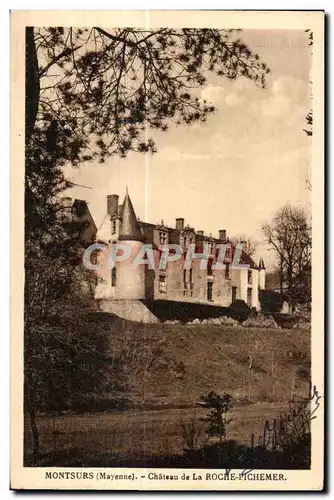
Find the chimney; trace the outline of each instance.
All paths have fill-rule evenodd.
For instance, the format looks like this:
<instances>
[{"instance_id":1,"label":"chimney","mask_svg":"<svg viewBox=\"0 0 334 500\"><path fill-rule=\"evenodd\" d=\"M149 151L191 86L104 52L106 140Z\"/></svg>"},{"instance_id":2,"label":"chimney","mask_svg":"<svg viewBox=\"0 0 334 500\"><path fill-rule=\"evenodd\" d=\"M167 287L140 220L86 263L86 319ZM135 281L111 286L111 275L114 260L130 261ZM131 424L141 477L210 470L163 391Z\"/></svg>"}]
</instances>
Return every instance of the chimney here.
<instances>
[{"instance_id":1,"label":"chimney","mask_svg":"<svg viewBox=\"0 0 334 500\"><path fill-rule=\"evenodd\" d=\"M219 239L225 241L226 241L227 237L226 239L226 229L220 229L219 232Z\"/></svg>"},{"instance_id":2,"label":"chimney","mask_svg":"<svg viewBox=\"0 0 334 500\"><path fill-rule=\"evenodd\" d=\"M113 195L107 195L107 212L110 217L117 215L118 215L118 204L119 196L115 194L111 194Z\"/></svg>"},{"instance_id":3,"label":"chimney","mask_svg":"<svg viewBox=\"0 0 334 500\"><path fill-rule=\"evenodd\" d=\"M197 233L198 236L204 236L204 231L202 230L198 230Z\"/></svg>"},{"instance_id":4,"label":"chimney","mask_svg":"<svg viewBox=\"0 0 334 500\"><path fill-rule=\"evenodd\" d=\"M184 228L184 218L177 218L176 220L176 224L175 226L178 231L182 231Z\"/></svg>"}]
</instances>

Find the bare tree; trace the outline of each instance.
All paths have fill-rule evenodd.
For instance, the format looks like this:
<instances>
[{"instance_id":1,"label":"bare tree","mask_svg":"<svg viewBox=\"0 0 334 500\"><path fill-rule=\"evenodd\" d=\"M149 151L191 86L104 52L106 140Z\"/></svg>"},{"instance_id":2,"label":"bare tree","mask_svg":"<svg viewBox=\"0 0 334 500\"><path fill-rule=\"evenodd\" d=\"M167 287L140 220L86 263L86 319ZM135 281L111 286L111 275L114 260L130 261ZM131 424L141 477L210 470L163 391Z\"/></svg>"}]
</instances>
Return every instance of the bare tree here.
<instances>
[{"instance_id":1,"label":"bare tree","mask_svg":"<svg viewBox=\"0 0 334 500\"><path fill-rule=\"evenodd\" d=\"M295 304L299 302L304 303L310 302L311 294L311 228L306 211L301 208L293 207L288 204L279 210L275 216L271 224L265 224L262 228L267 242L271 250L276 253L278 262L281 286L281 291L286 290L287 299L289 304L290 312L294 309Z\"/></svg>"}]
</instances>

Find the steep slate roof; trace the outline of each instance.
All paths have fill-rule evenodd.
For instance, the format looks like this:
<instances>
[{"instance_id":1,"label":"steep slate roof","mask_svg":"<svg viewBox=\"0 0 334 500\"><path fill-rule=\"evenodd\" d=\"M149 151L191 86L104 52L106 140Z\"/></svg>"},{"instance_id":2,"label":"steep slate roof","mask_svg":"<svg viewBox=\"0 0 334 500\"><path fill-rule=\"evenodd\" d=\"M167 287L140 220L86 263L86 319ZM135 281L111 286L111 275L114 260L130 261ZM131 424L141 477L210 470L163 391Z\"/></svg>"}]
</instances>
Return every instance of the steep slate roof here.
<instances>
[{"instance_id":1,"label":"steep slate roof","mask_svg":"<svg viewBox=\"0 0 334 500\"><path fill-rule=\"evenodd\" d=\"M203 252L204 248L204 242L211 241L216 244L230 244L232 249L232 253L231 258L226 258L227 262L231 261L232 263L235 250L235 245L227 239L225 240L220 239L209 236L196 233L194 229L187 226L181 231L180 231L175 228L171 228L166 226L166 230L168 231L169 235L169 242L175 244L180 244L180 234L187 230L192 231L195 235L195 252L199 253ZM141 220L139 223L143 230L144 238L147 243L153 243L153 231L158 228L156 224L148 223ZM253 268L257 267L255 263L251 257L243 250L242 250L240 258L240 264L249 264Z\"/></svg>"},{"instance_id":2,"label":"steep slate roof","mask_svg":"<svg viewBox=\"0 0 334 500\"><path fill-rule=\"evenodd\" d=\"M127 191L125 197L122 207L122 217L120 230L118 239L121 241L123 240L143 241L143 235L141 231L140 226L138 221L130 198Z\"/></svg>"},{"instance_id":3,"label":"steep slate roof","mask_svg":"<svg viewBox=\"0 0 334 500\"><path fill-rule=\"evenodd\" d=\"M262 256L261 259L260 258L258 269L261 270L265 270L265 267L264 262Z\"/></svg>"}]
</instances>

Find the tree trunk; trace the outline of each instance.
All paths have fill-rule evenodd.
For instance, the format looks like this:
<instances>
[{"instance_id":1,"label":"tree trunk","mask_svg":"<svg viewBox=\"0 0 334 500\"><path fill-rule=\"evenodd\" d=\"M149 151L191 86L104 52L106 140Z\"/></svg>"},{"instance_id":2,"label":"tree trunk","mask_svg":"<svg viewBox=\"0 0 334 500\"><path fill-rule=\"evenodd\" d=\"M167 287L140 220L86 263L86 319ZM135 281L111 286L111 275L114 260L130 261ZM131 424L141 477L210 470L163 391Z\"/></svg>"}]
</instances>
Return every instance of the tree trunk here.
<instances>
[{"instance_id":1,"label":"tree trunk","mask_svg":"<svg viewBox=\"0 0 334 500\"><path fill-rule=\"evenodd\" d=\"M293 265L291 261L291 259L289 259L288 270L287 268L288 280L288 292L289 312L292 313L293 313L294 306L293 303Z\"/></svg>"},{"instance_id":2,"label":"tree trunk","mask_svg":"<svg viewBox=\"0 0 334 500\"><path fill-rule=\"evenodd\" d=\"M281 255L280 260L280 290L281 298L283 295L283 259Z\"/></svg>"},{"instance_id":3,"label":"tree trunk","mask_svg":"<svg viewBox=\"0 0 334 500\"><path fill-rule=\"evenodd\" d=\"M28 143L33 132L37 115L38 109L40 90L40 86L37 54L34 36L34 27L26 27L26 102L26 121L25 126L26 140L26 144Z\"/></svg>"},{"instance_id":4,"label":"tree trunk","mask_svg":"<svg viewBox=\"0 0 334 500\"><path fill-rule=\"evenodd\" d=\"M24 334L25 339L24 358L24 370L25 374L24 379L24 406L27 410L29 415L30 421L30 427L32 432L33 442L33 463L35 464L38 458L39 452L39 436L37 424L36 419L36 413L34 401L35 401L35 397L33 385L32 364L32 354L31 337L32 333L28 323L25 321Z\"/></svg>"},{"instance_id":5,"label":"tree trunk","mask_svg":"<svg viewBox=\"0 0 334 500\"><path fill-rule=\"evenodd\" d=\"M30 412L30 421L33 438L33 458L35 464L39 454L39 435L36 420L35 408L31 405Z\"/></svg>"}]
</instances>

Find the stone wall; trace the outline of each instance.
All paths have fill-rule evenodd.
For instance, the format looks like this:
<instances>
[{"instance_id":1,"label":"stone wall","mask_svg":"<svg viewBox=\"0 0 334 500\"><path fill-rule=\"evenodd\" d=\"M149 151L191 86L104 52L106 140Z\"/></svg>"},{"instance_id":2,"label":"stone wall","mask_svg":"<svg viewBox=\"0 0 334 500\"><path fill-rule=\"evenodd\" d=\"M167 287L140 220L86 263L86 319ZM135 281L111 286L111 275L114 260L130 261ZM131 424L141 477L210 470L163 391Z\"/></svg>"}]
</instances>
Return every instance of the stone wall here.
<instances>
[{"instance_id":1,"label":"stone wall","mask_svg":"<svg viewBox=\"0 0 334 500\"><path fill-rule=\"evenodd\" d=\"M145 323L159 323L159 319L146 307L146 305L139 300L128 300L125 299L121 300L102 300L98 301L99 310L105 312L114 314L122 318L127 320L140 322Z\"/></svg>"}]
</instances>

